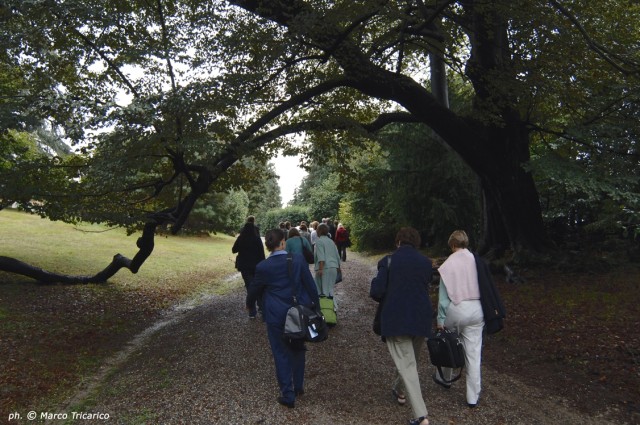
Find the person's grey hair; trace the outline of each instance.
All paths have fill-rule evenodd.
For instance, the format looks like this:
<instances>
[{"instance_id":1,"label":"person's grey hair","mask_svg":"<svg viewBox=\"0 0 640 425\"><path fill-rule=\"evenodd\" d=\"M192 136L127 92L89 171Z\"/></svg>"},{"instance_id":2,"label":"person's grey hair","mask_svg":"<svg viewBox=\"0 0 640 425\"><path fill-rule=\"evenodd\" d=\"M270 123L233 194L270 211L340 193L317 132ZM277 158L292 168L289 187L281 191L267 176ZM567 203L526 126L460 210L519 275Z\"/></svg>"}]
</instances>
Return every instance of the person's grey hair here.
<instances>
[{"instance_id":1,"label":"person's grey hair","mask_svg":"<svg viewBox=\"0 0 640 425\"><path fill-rule=\"evenodd\" d=\"M468 236L465 231L461 230L455 230L450 236L448 242L450 249L459 248L468 248L469 244L469 240Z\"/></svg>"}]
</instances>

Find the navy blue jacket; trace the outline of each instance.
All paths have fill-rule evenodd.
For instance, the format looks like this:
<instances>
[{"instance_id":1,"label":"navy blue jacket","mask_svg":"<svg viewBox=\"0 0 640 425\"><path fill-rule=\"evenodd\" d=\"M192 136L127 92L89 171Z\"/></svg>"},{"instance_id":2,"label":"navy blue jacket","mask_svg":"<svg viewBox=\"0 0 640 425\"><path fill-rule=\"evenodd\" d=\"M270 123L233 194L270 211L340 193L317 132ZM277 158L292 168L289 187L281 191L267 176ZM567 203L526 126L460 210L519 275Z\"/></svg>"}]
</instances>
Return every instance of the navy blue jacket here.
<instances>
[{"instance_id":1,"label":"navy blue jacket","mask_svg":"<svg viewBox=\"0 0 640 425\"><path fill-rule=\"evenodd\" d=\"M301 254L292 254L292 280L289 277L286 251L278 251L284 254L271 255L266 259L257 264L255 276L248 288L247 299L247 305L251 305L262 295L263 318L267 324L275 325L284 327L287 311L293 304L293 287L295 287L298 303L304 305L319 305L319 299L316 285L307 263Z\"/></svg>"},{"instance_id":2,"label":"navy blue jacket","mask_svg":"<svg viewBox=\"0 0 640 425\"><path fill-rule=\"evenodd\" d=\"M381 333L383 337L394 336L430 336L432 330L433 310L428 291L432 276L432 261L410 245L402 245L392 254L389 269L386 256L378 262L378 273L371 283L370 296L377 301L382 300L383 304L381 315Z\"/></svg>"}]
</instances>

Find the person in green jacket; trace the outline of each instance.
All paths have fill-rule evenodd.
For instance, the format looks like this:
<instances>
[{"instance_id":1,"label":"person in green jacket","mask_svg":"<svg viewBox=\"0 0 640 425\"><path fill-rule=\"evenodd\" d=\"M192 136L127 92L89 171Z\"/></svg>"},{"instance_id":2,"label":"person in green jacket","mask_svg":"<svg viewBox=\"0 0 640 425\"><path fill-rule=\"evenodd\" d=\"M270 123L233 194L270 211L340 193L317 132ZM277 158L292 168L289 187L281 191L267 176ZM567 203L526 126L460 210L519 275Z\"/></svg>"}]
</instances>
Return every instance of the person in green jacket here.
<instances>
[{"instance_id":1,"label":"person in green jacket","mask_svg":"<svg viewBox=\"0 0 640 425\"><path fill-rule=\"evenodd\" d=\"M318 226L317 230L318 238L315 244L314 250L315 268L315 279L319 295L334 298L334 288L340 265L340 257L336 245L328 236L329 232L329 228L327 224L323 223Z\"/></svg>"}]
</instances>

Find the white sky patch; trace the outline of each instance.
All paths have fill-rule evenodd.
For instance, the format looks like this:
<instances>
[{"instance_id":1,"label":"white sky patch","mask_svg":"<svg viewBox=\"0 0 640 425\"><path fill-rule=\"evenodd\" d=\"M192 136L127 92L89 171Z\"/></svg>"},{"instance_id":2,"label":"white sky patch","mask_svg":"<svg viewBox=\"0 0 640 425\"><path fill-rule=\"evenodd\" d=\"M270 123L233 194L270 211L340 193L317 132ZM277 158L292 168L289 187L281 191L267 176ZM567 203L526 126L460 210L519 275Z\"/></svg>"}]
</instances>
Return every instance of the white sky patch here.
<instances>
[{"instance_id":1,"label":"white sky patch","mask_svg":"<svg viewBox=\"0 0 640 425\"><path fill-rule=\"evenodd\" d=\"M286 207L293 198L295 189L298 188L307 172L299 167L300 156L284 156L280 153L277 157L272 160L275 166L276 173L279 176L278 181L280 189L283 206Z\"/></svg>"}]
</instances>

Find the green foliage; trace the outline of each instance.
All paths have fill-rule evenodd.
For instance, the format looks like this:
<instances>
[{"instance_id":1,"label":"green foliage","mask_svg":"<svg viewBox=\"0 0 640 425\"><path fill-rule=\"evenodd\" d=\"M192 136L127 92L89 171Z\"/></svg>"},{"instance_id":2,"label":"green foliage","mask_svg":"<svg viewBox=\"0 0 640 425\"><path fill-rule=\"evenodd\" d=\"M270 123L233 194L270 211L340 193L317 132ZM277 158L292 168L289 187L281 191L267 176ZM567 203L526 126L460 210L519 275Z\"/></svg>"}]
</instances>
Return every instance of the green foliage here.
<instances>
[{"instance_id":1,"label":"green foliage","mask_svg":"<svg viewBox=\"0 0 640 425\"><path fill-rule=\"evenodd\" d=\"M256 221L263 235L268 229L278 228L280 223L289 221L293 227L297 226L302 221L310 222L309 215L309 209L303 206L295 205L281 209L273 210L256 216Z\"/></svg>"},{"instance_id":2,"label":"green foliage","mask_svg":"<svg viewBox=\"0 0 640 425\"><path fill-rule=\"evenodd\" d=\"M248 215L249 207L249 199L246 193L242 190L226 193L208 194L201 199L200 205L193 210L184 229L187 233L205 233L221 231L227 234L233 235L242 227Z\"/></svg>"},{"instance_id":3,"label":"green foliage","mask_svg":"<svg viewBox=\"0 0 640 425\"><path fill-rule=\"evenodd\" d=\"M311 154L311 163L307 169L308 173L303 179L292 200L292 205L303 205L308 208L311 221L320 221L324 218L338 219L339 205L345 194L343 180L348 179L347 172L347 160L336 152L341 150L340 144L327 147L320 145L314 145L314 150Z\"/></svg>"},{"instance_id":4,"label":"green foliage","mask_svg":"<svg viewBox=\"0 0 640 425\"><path fill-rule=\"evenodd\" d=\"M444 150L425 127L405 125L390 129L381 135L382 150L386 150L386 160L376 168L367 171L359 178L364 190L351 198L352 209L360 215L359 220L367 224L363 234L363 240L371 239L379 248L380 229L387 229L384 240L392 242L398 227L411 226L420 231L424 245L445 248L450 232L461 227L474 236L479 235L479 218L481 214L479 202L479 191L475 177L454 153Z\"/></svg>"},{"instance_id":5,"label":"green foliage","mask_svg":"<svg viewBox=\"0 0 640 425\"><path fill-rule=\"evenodd\" d=\"M0 133L0 209L15 202L24 208L29 209L41 193L46 193L62 187L67 183L66 172L62 167L67 157L67 151L63 148L58 146L59 140L53 138L45 131L27 133L9 129L6 133ZM62 157L52 156L59 153Z\"/></svg>"},{"instance_id":6,"label":"green foliage","mask_svg":"<svg viewBox=\"0 0 640 425\"><path fill-rule=\"evenodd\" d=\"M242 163L248 162L247 169L251 176L250 183L243 185L249 197L249 204L248 209L250 215L258 215L263 212L281 208L281 196L278 181L273 163L268 163L264 166L259 166L253 159L249 158L247 160L243 160Z\"/></svg>"},{"instance_id":7,"label":"green foliage","mask_svg":"<svg viewBox=\"0 0 640 425\"><path fill-rule=\"evenodd\" d=\"M339 204L344 194L340 189L340 176L336 173L332 173L325 179L318 182L309 191L310 197L308 204L309 216L315 220L320 221L324 218L330 218L335 219L338 214Z\"/></svg>"},{"instance_id":8,"label":"green foliage","mask_svg":"<svg viewBox=\"0 0 640 425\"><path fill-rule=\"evenodd\" d=\"M589 242L602 241L608 236L621 237L632 241L636 239L637 230L640 226L640 176L628 167L618 156L604 153L568 152L560 142L550 148L537 150L539 154L534 156L531 163L531 168L535 174L541 196L545 220L556 243L563 245L571 241L581 244L585 236Z\"/></svg>"},{"instance_id":9,"label":"green foliage","mask_svg":"<svg viewBox=\"0 0 640 425\"><path fill-rule=\"evenodd\" d=\"M6 129L32 130L46 117L57 137L77 144L78 155L64 160L40 158L16 169L23 178L12 180L2 190L1 199L19 199L34 211L58 220L101 222L137 230L152 214L171 210L191 193L243 190L249 195L248 213L258 215L280 205L275 185L262 167L276 149L291 149L289 134L304 131L309 136L311 162L326 165L326 175L309 178L295 203L307 207L311 218L338 217L341 198L374 223L390 227L410 223L424 230L430 243L438 244L451 225L477 232L479 216L473 187L461 190L444 175L442 168L463 169L424 147L435 143L385 143L380 170L366 170L371 150L366 126L383 112L403 110L435 129L484 178L498 168L516 174L529 156L529 143L544 144L549 134L566 136L568 153L559 156L587 174L611 176L606 189L590 191L609 194L614 206L587 201L596 210L637 212L634 181L616 193L617 182L636 176L638 130L639 6L633 2L571 0L563 2L453 2L440 8L432 2L304 2L293 3L253 2L203 2L187 0L154 4L144 0L47 2L7 0L0 13L0 100L1 138ZM462 87L469 95L452 98L452 113L434 101L424 81L430 53L443 54L456 93ZM551 211L579 203L585 187L572 193L566 205L556 202ZM221 228L233 225L211 209L198 219L202 224L215 215ZM604 151L626 153L626 157L595 159ZM249 155L256 164L230 164ZM538 153L531 166L543 170L545 166L535 161L547 157ZM450 180L474 181L462 172ZM516 195L521 187L512 187L502 195ZM387 134L386 138L406 137L399 132ZM547 178L543 171L538 172L542 186ZM493 187L512 181L508 175ZM520 232L531 223L518 223Z\"/></svg>"},{"instance_id":10,"label":"green foliage","mask_svg":"<svg viewBox=\"0 0 640 425\"><path fill-rule=\"evenodd\" d=\"M392 247L396 232L401 226L413 226L421 232L425 246L445 247L451 231L460 228L467 230L475 239L480 232L480 195L475 176L455 154L443 148L425 126L404 124L392 126L382 131L378 138L378 143L361 143L359 150L351 146L349 158L340 163L332 159L312 164L295 198L296 205L308 205L312 218L337 217L351 232L352 241L358 249L387 249ZM321 158L336 158L335 152L331 149L321 155L313 154L314 162Z\"/></svg>"}]
</instances>

